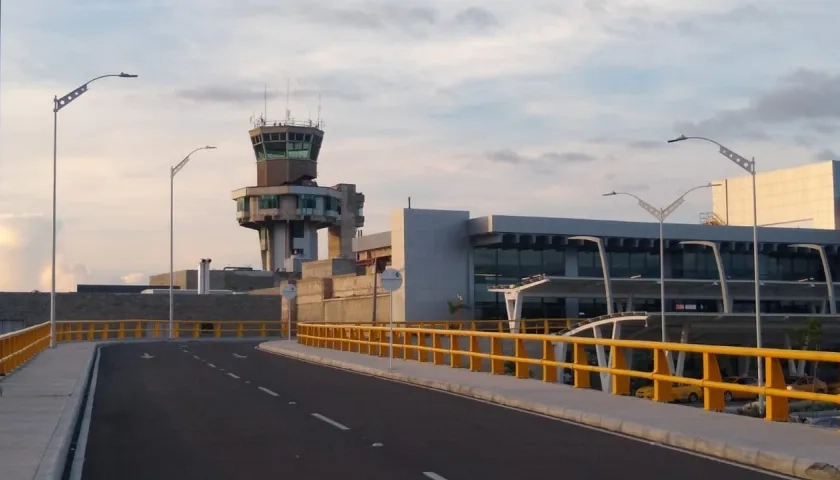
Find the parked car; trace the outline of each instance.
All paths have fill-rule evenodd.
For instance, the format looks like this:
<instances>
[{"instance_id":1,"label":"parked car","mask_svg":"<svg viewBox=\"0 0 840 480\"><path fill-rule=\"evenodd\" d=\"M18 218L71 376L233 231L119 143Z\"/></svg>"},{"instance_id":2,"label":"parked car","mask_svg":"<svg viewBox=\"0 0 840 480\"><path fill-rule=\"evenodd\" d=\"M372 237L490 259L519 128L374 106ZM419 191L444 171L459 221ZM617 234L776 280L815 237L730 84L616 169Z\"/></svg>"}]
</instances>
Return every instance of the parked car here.
<instances>
[{"instance_id":1,"label":"parked car","mask_svg":"<svg viewBox=\"0 0 840 480\"><path fill-rule=\"evenodd\" d=\"M840 429L840 417L819 417L809 419L808 423L812 425L827 428L831 428Z\"/></svg>"},{"instance_id":2,"label":"parked car","mask_svg":"<svg viewBox=\"0 0 840 480\"><path fill-rule=\"evenodd\" d=\"M701 388L693 385L685 385L674 383L672 386L673 397L670 401L686 402L691 403L695 403L703 398L703 392ZM635 395L638 398L644 398L648 399L653 398L654 388L652 385L643 387L636 390Z\"/></svg>"},{"instance_id":3,"label":"parked car","mask_svg":"<svg viewBox=\"0 0 840 480\"><path fill-rule=\"evenodd\" d=\"M786 380L787 386L787 390L818 393L828 393L828 387L826 383L811 376L792 377Z\"/></svg>"},{"instance_id":4,"label":"parked car","mask_svg":"<svg viewBox=\"0 0 840 480\"><path fill-rule=\"evenodd\" d=\"M724 399L727 404L733 400L753 400L757 398L759 394L737 391L724 391ZM753 377L727 377L722 380L727 383L750 386L757 386L758 384L757 379Z\"/></svg>"}]
</instances>

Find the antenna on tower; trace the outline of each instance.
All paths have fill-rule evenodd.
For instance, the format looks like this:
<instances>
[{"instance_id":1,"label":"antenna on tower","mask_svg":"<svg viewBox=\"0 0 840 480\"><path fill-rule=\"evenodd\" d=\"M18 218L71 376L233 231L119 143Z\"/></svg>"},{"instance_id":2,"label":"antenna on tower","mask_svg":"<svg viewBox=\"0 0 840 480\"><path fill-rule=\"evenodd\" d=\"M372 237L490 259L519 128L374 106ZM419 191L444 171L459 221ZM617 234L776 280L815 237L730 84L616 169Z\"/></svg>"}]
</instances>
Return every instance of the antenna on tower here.
<instances>
[{"instance_id":1,"label":"antenna on tower","mask_svg":"<svg viewBox=\"0 0 840 480\"><path fill-rule=\"evenodd\" d=\"M268 84L264 83L264 117L267 121L268 118L267 111L267 85Z\"/></svg>"},{"instance_id":2,"label":"antenna on tower","mask_svg":"<svg viewBox=\"0 0 840 480\"><path fill-rule=\"evenodd\" d=\"M316 124L320 129L320 125L321 105L321 95L319 92L318 98L318 102L317 115Z\"/></svg>"},{"instance_id":3,"label":"antenna on tower","mask_svg":"<svg viewBox=\"0 0 840 480\"><path fill-rule=\"evenodd\" d=\"M287 124L290 120L289 97L290 93L290 80L287 76L286 102L286 122Z\"/></svg>"}]
</instances>

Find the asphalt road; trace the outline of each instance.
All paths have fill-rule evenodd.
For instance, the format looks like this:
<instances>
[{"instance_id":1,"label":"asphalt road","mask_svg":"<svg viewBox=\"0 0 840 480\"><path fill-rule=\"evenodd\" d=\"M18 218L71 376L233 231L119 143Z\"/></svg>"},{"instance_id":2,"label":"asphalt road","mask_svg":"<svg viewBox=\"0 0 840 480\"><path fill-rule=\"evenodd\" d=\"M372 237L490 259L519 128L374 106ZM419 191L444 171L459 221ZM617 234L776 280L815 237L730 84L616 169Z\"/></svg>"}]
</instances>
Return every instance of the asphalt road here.
<instances>
[{"instance_id":1,"label":"asphalt road","mask_svg":"<svg viewBox=\"0 0 840 480\"><path fill-rule=\"evenodd\" d=\"M554 420L446 394L268 354L254 349L256 343L223 343L196 342L176 344L153 343L113 345L103 348L82 480L152 480L283 478L287 479L434 480L562 478L566 480L648 480L652 478L766 480L778 477Z\"/></svg>"}]
</instances>

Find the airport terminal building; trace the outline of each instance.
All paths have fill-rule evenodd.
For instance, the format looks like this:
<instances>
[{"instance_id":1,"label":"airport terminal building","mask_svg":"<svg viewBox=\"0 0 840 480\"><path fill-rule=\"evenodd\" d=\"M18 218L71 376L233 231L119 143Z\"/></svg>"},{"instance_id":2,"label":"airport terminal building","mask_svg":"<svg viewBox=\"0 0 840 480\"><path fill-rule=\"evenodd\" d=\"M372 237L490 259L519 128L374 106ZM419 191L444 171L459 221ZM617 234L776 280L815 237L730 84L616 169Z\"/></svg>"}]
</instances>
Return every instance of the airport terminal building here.
<instances>
[{"instance_id":1,"label":"airport terminal building","mask_svg":"<svg viewBox=\"0 0 840 480\"><path fill-rule=\"evenodd\" d=\"M492 215L472 219L467 211L401 209L391 214L391 231L354 238L352 247L360 264L381 269L388 265L404 272L404 287L394 294L394 321L413 321L450 318L447 302L461 297L469 309L464 315L478 319L549 318L590 318L609 313L625 311L660 311L659 256L659 227L656 223ZM664 224L665 249L666 312L754 313L752 227L705 224ZM759 229L762 312L769 314L834 314L837 308L834 281L840 269L840 237L836 230L768 227Z\"/></svg>"}]
</instances>

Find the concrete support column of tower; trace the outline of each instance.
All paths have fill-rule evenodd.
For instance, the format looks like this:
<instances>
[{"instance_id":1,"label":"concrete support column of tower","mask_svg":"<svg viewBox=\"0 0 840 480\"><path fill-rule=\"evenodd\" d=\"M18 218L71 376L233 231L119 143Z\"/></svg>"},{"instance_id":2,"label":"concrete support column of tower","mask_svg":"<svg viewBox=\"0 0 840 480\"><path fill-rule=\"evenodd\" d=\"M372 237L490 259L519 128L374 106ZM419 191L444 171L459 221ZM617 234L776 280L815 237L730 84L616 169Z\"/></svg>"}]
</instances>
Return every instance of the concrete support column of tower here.
<instances>
[{"instance_id":1,"label":"concrete support column of tower","mask_svg":"<svg viewBox=\"0 0 840 480\"><path fill-rule=\"evenodd\" d=\"M197 294L203 294L203 287L205 271L205 259L201 259L197 272L196 291Z\"/></svg>"}]
</instances>

